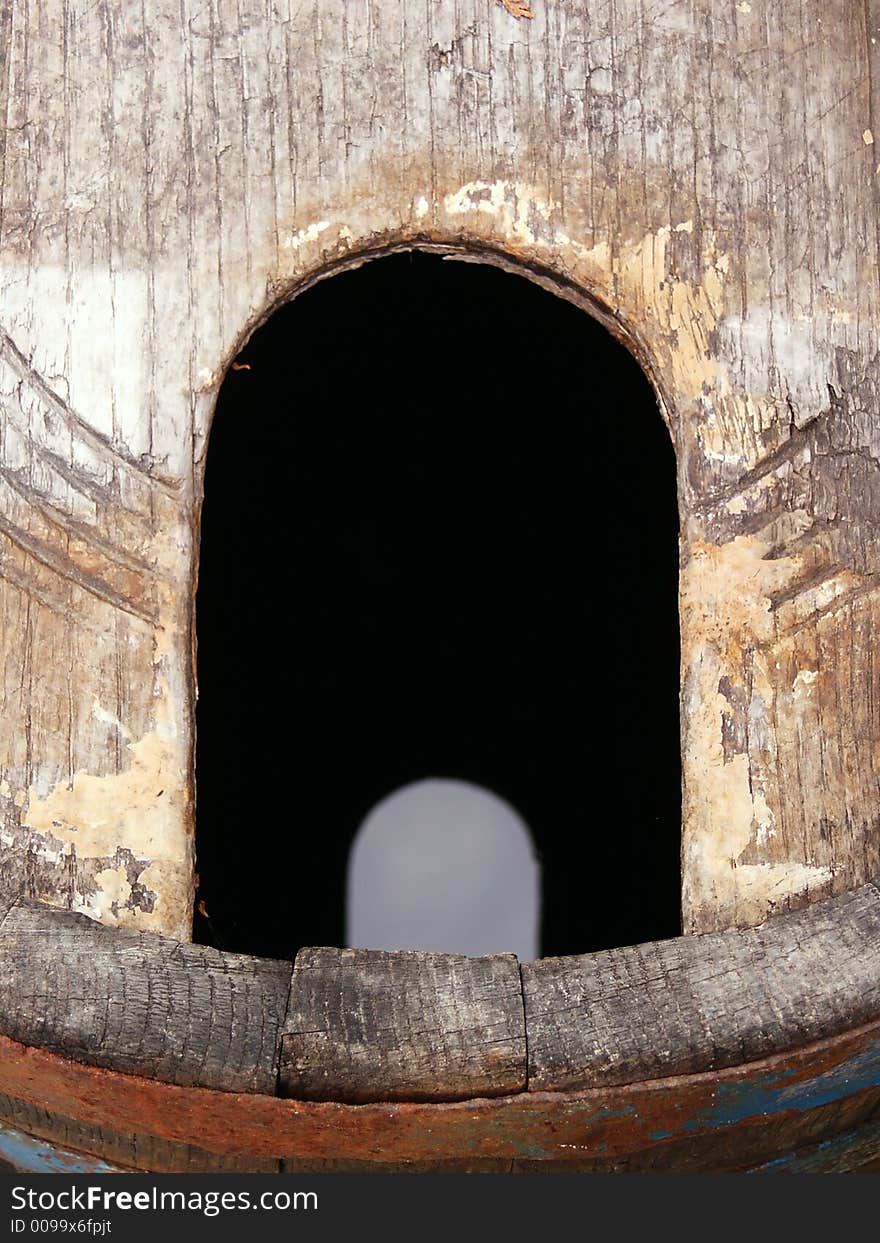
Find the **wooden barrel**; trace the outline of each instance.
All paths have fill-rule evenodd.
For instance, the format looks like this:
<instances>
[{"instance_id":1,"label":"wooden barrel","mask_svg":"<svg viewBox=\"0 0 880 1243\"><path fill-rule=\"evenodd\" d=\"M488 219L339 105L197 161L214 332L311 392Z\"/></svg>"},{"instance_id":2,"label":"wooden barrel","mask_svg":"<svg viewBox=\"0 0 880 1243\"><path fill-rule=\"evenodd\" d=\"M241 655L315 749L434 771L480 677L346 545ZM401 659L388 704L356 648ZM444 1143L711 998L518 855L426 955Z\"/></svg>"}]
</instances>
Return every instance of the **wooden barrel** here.
<instances>
[{"instance_id":1,"label":"wooden barrel","mask_svg":"<svg viewBox=\"0 0 880 1243\"><path fill-rule=\"evenodd\" d=\"M108 930L93 921L25 900L8 905L0 933L0 1006L6 1034L0 1042L0 1117L12 1131L125 1168L171 1171L451 1170L462 1171L856 1169L880 1158L880 892L867 885L851 894L774 918L755 928L520 965L515 958L331 949L302 949L293 964L221 953L149 934Z\"/></svg>"},{"instance_id":2,"label":"wooden barrel","mask_svg":"<svg viewBox=\"0 0 880 1243\"><path fill-rule=\"evenodd\" d=\"M880 397L877 130L878 5L693 2L646 23L639 0L536 0L527 13L505 0L246 6L225 22L158 0L144 19L122 0L101 0L59 22L50 0L12 0L0 8L0 415L0 915L0 1158L14 1164L93 1161L135 1169L849 1169L876 1162L880 718L875 637L880 629ZM192 944L195 869L195 602L206 449L220 386L252 334L283 302L369 260L415 249L510 270L593 316L627 347L651 382L675 452L680 523L682 938L540 961L302 947L292 963ZM584 382L581 358L530 356L528 324L488 359L451 313L439 339L438 391L476 416L493 398L492 374L550 368ZM601 611L633 564L610 511L585 524L582 547ZM639 446L624 409L608 406L619 449L599 464L625 500ZM263 819L284 817L297 788L291 771L247 774ZM640 854L627 822L613 819L590 830L620 836L604 889L623 896ZM254 412L252 442L270 456L259 416ZM291 388L302 363L291 343Z\"/></svg>"}]
</instances>

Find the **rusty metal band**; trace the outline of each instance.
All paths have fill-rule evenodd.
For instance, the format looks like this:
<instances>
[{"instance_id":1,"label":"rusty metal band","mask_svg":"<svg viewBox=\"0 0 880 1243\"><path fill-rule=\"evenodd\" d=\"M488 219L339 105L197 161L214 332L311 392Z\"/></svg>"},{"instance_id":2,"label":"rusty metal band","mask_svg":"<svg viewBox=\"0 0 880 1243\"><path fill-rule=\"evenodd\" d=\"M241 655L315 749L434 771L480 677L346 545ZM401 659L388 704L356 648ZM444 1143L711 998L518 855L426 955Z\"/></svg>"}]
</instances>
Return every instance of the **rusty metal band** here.
<instances>
[{"instance_id":1,"label":"rusty metal band","mask_svg":"<svg viewBox=\"0 0 880 1243\"><path fill-rule=\"evenodd\" d=\"M82 1122L197 1145L210 1152L232 1156L339 1158L373 1160L458 1158L466 1154L514 1160L565 1161L612 1157L680 1141L808 1118L850 1101L864 1118L880 1105L880 1021L794 1051L726 1070L570 1093L539 1093L438 1104L403 1103L348 1105L178 1086L88 1066L0 1037L0 1092Z\"/></svg>"}]
</instances>

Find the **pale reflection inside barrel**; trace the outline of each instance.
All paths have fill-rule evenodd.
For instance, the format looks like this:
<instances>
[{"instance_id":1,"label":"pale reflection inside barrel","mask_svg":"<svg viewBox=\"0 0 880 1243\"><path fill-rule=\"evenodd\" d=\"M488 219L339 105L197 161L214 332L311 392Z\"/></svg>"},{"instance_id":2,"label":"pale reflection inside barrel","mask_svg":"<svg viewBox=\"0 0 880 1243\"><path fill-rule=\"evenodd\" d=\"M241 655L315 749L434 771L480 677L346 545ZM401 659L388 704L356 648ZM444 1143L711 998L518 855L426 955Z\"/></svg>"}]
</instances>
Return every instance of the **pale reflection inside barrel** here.
<instances>
[{"instance_id":1,"label":"pale reflection inside barrel","mask_svg":"<svg viewBox=\"0 0 880 1243\"><path fill-rule=\"evenodd\" d=\"M532 961L539 956L540 874L531 834L524 821L511 806L482 787L455 780L427 779L401 788L376 805L362 824L351 849L347 876L346 941L348 947L456 952L474 956L505 952L515 952L522 961Z\"/></svg>"}]
</instances>

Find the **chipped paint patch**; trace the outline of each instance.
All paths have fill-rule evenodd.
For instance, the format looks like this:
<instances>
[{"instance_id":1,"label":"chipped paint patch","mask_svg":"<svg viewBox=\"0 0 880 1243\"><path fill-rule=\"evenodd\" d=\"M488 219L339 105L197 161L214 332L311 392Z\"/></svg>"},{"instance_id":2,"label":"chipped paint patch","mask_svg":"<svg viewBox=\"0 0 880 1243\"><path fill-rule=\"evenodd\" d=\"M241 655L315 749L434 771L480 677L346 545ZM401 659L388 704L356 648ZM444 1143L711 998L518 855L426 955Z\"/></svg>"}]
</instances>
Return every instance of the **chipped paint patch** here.
<instances>
[{"instance_id":1,"label":"chipped paint patch","mask_svg":"<svg viewBox=\"0 0 880 1243\"><path fill-rule=\"evenodd\" d=\"M550 251L554 256L564 256L564 269L630 322L640 322L658 353L657 363L668 361L676 392L684 398L703 400L708 392L725 399L731 392L730 380L711 346L711 336L723 312L724 281L730 266L729 256L716 250L712 234L705 230L697 280L680 278L672 269L670 242L676 235L693 235L693 220L686 220L636 239L619 238L614 251L606 241L587 248L562 225L560 204L541 195L534 187L518 183L473 181L444 196L442 212L453 218L465 216L490 218L503 246L526 247L533 253ZM668 352L668 360L659 356Z\"/></svg>"},{"instance_id":2,"label":"chipped paint patch","mask_svg":"<svg viewBox=\"0 0 880 1243\"><path fill-rule=\"evenodd\" d=\"M92 714L96 719L117 729L122 737L127 741L131 742L131 735L128 729L123 725L115 714L103 708L100 704L97 698L93 696Z\"/></svg>"},{"instance_id":3,"label":"chipped paint patch","mask_svg":"<svg viewBox=\"0 0 880 1243\"><path fill-rule=\"evenodd\" d=\"M21 826L32 830L31 847L49 863L55 863L75 852L77 859L113 857L121 846L150 863L146 872L138 879L157 895L151 912L129 904L133 891L124 865L100 870L94 876L98 891L75 900L73 908L111 925L147 926L188 940L183 895L191 891L190 848L186 833L186 771L181 769L179 755L166 726L158 726L141 739L126 746L129 763L120 773L97 776L82 771L75 773L72 782L60 781L46 795L30 790Z\"/></svg>"},{"instance_id":4,"label":"chipped paint patch","mask_svg":"<svg viewBox=\"0 0 880 1243\"><path fill-rule=\"evenodd\" d=\"M721 546L694 542L681 579L684 797L683 801L684 905L688 925L701 924L700 912L712 912L715 927L760 922L772 907L793 896L823 888L831 878L830 869L802 860L755 862L754 858L775 834L775 820L768 802L764 775L747 749L724 756L725 715L730 713L731 691L724 695L719 686L738 688L747 701L751 729L765 728L765 707L773 692L761 649L775 637L776 617L771 609L771 596L789 585L800 569L799 557L766 558L767 546L759 536L741 536ZM807 675L801 685L811 684Z\"/></svg>"},{"instance_id":5,"label":"chipped paint patch","mask_svg":"<svg viewBox=\"0 0 880 1243\"><path fill-rule=\"evenodd\" d=\"M307 227L299 230L287 239L284 244L287 248L296 251L307 245L316 241L322 233L331 227L331 223L328 219L309 224Z\"/></svg>"},{"instance_id":6,"label":"chipped paint patch","mask_svg":"<svg viewBox=\"0 0 880 1243\"><path fill-rule=\"evenodd\" d=\"M439 243L461 240L464 227L472 240L497 247L500 254L553 267L597 298L625 323L638 324L654 355L655 370L667 376L677 397L705 405L710 436L717 404L734 400L731 380L711 340L725 309L725 285L731 258L717 247L713 231L702 228L698 252L690 239L696 237L693 219L679 221L637 238L617 237L613 248L606 240L586 245L566 218L562 205L531 184L504 180L471 180L444 193L423 192L412 196L403 235L422 229L429 219L436 224ZM384 215L373 199L367 208L354 193L343 210L297 228L286 248L295 257L278 276L280 284L293 283L319 269L324 258L376 244L376 220ZM720 426L709 449L730 456L730 447ZM687 251L686 273L678 257L679 238ZM388 219L400 230L399 209L388 209Z\"/></svg>"},{"instance_id":7,"label":"chipped paint patch","mask_svg":"<svg viewBox=\"0 0 880 1243\"><path fill-rule=\"evenodd\" d=\"M810 1078L803 1079L788 1072L766 1074L750 1080L718 1084L713 1093L711 1105L684 1124L686 1130L696 1130L707 1124L713 1126L730 1126L755 1118L791 1111L803 1112L833 1104L848 1095L872 1090L880 1085L880 1044L875 1042L842 1064Z\"/></svg>"},{"instance_id":8,"label":"chipped paint patch","mask_svg":"<svg viewBox=\"0 0 880 1243\"><path fill-rule=\"evenodd\" d=\"M4 1123L0 1123L0 1158L10 1163L16 1171L30 1173L73 1174L77 1173L90 1174L125 1172L122 1168L108 1163L99 1158L72 1151L30 1136Z\"/></svg>"},{"instance_id":9,"label":"chipped paint patch","mask_svg":"<svg viewBox=\"0 0 880 1243\"><path fill-rule=\"evenodd\" d=\"M129 902L132 892L125 867L120 867L104 869L95 874L95 880L106 905L104 910L95 904L95 918L106 920L107 914L110 914L112 923L118 921L118 912Z\"/></svg>"},{"instance_id":10,"label":"chipped paint patch","mask_svg":"<svg viewBox=\"0 0 880 1243\"><path fill-rule=\"evenodd\" d=\"M27 852L37 864L37 896L100 920L110 926L131 926L188 940L191 934L193 841L190 788L191 741L183 712L190 691L181 629L176 612L184 596L174 579L188 564L187 547L180 532L172 528L164 532L153 548L153 561L167 572L158 589L160 617L148 647L147 684L139 708L145 711L147 730L138 738L130 725L93 695L89 717L114 731L119 747L119 771L95 773L79 768L72 776L49 782L37 771L29 788L20 791L22 807L15 850Z\"/></svg>"},{"instance_id":11,"label":"chipped paint patch","mask_svg":"<svg viewBox=\"0 0 880 1243\"><path fill-rule=\"evenodd\" d=\"M549 220L551 214L558 205L545 200L531 188L503 181L487 182L476 181L467 183L457 190L446 195L443 200L443 211L451 217L477 212L492 217L505 235L516 242L534 245L537 239L531 223L535 214L545 221Z\"/></svg>"},{"instance_id":12,"label":"chipped paint patch","mask_svg":"<svg viewBox=\"0 0 880 1243\"><path fill-rule=\"evenodd\" d=\"M796 697L809 694L819 675L817 670L804 669L798 672L792 685L792 692Z\"/></svg>"}]
</instances>

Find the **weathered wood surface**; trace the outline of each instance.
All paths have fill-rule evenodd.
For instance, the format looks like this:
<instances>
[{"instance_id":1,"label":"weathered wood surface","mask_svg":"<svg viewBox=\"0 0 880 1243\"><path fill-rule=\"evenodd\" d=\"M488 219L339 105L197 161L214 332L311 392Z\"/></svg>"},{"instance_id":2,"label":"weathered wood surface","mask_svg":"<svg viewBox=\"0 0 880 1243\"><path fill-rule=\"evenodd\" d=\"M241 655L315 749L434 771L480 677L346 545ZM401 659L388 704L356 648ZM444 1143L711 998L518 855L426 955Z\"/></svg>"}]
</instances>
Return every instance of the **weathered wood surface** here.
<instances>
[{"instance_id":1,"label":"weathered wood surface","mask_svg":"<svg viewBox=\"0 0 880 1243\"><path fill-rule=\"evenodd\" d=\"M80 1173L97 1174L125 1172L120 1168L105 1160L50 1143L12 1127L0 1120L0 1175L13 1174L17 1172L40 1173Z\"/></svg>"},{"instance_id":2,"label":"weathered wood surface","mask_svg":"<svg viewBox=\"0 0 880 1243\"><path fill-rule=\"evenodd\" d=\"M0 926L0 1032L26 1044L41 1046L89 1064L152 1077L176 1084L197 1084L224 1090L275 1093L281 1034L290 986L291 963L224 953L129 929L110 929L83 916L54 910L26 899L12 908Z\"/></svg>"},{"instance_id":3,"label":"weathered wood surface","mask_svg":"<svg viewBox=\"0 0 880 1243\"><path fill-rule=\"evenodd\" d=\"M107 1127L77 1121L48 1111L37 1104L0 1095L0 1121L19 1129L24 1133L50 1143L54 1148L96 1157L131 1170L173 1173L279 1173L279 1162L270 1159L222 1156L186 1143L177 1143L157 1138L139 1129L139 1119L130 1118L125 1131L117 1131Z\"/></svg>"},{"instance_id":4,"label":"weathered wood surface","mask_svg":"<svg viewBox=\"0 0 880 1243\"><path fill-rule=\"evenodd\" d=\"M759 927L527 964L520 967L513 954L477 959L454 955L307 948L292 964L225 953L131 930L111 930L94 921L26 899L9 906L0 926L0 1031L24 1044L46 1048L81 1061L177 1083L336 1101L441 1100L633 1083L675 1074L706 1072L790 1050L880 1018L880 894L874 885L769 920Z\"/></svg>"},{"instance_id":5,"label":"weathered wood surface","mask_svg":"<svg viewBox=\"0 0 880 1243\"><path fill-rule=\"evenodd\" d=\"M880 1172L880 1123L874 1121L798 1152L781 1155L749 1171L756 1174L777 1173L791 1174L820 1173Z\"/></svg>"},{"instance_id":6,"label":"weathered wood surface","mask_svg":"<svg viewBox=\"0 0 880 1243\"><path fill-rule=\"evenodd\" d=\"M472 959L462 955L312 948L301 950L296 959L282 1042L280 1081L282 1094L302 1099L356 1102L383 1100L440 1101L505 1095L526 1089L526 1042L519 963L512 953Z\"/></svg>"},{"instance_id":7,"label":"weathered wood surface","mask_svg":"<svg viewBox=\"0 0 880 1243\"><path fill-rule=\"evenodd\" d=\"M871 884L845 897L814 904L804 911L780 915L756 928L650 943L582 956L542 960L522 966L529 1058L529 1089L565 1091L729 1067L813 1042L880 1017L880 892Z\"/></svg>"},{"instance_id":8,"label":"weathered wood surface","mask_svg":"<svg viewBox=\"0 0 880 1243\"><path fill-rule=\"evenodd\" d=\"M490 0L394 0L364 10L340 0L212 8L158 0L145 13L117 0L58 8L47 0L13 0L0 10L0 254L0 407L3 419L0 544L2 887L118 923L187 937L192 899L192 580L203 457L213 404L227 364L266 312L328 268L383 247L433 244L506 260L595 299L654 376L678 454L682 533L685 926L689 932L757 923L769 912L857 886L880 872L876 799L880 727L874 696L878 642L878 234L868 30L878 11L847 0L647 6L639 0L540 0L533 21L518 22ZM461 351L452 324L437 359ZM620 469L623 493L630 442L622 425Z\"/></svg>"},{"instance_id":9,"label":"weathered wood surface","mask_svg":"<svg viewBox=\"0 0 880 1243\"><path fill-rule=\"evenodd\" d=\"M292 1159L281 1163L281 1173L337 1173L384 1174L411 1173L418 1174L459 1173L510 1173L513 1163L506 1159L473 1157L444 1160L417 1160L390 1162L370 1160L310 1160L306 1158Z\"/></svg>"},{"instance_id":10,"label":"weathered wood surface","mask_svg":"<svg viewBox=\"0 0 880 1243\"><path fill-rule=\"evenodd\" d=\"M880 169L880 97L880 0L866 0L865 6L868 41L870 102L870 136L873 140L876 166L875 173ZM875 198L880 205L880 184L875 175Z\"/></svg>"},{"instance_id":11,"label":"weathered wood surface","mask_svg":"<svg viewBox=\"0 0 880 1243\"><path fill-rule=\"evenodd\" d=\"M880 1115L880 894L869 887L774 919L762 927L525 966L524 1011L514 956L475 960L453 956L311 949L300 954L286 1014L291 965L221 953L127 930L110 930L84 917L25 901L8 907L0 937L0 1118L48 1141L142 1169L357 1169L378 1161L389 1169L510 1170L741 1170L834 1141L835 1161L864 1165L880 1157L869 1124ZM417 1102L428 1091L476 1099ZM291 1092L337 1100L280 1099ZM574 1083L601 1085L572 1091L555 1090ZM531 1082L525 1084L527 1029ZM837 1026L841 1035L814 1039Z\"/></svg>"},{"instance_id":12,"label":"weathered wood surface","mask_svg":"<svg viewBox=\"0 0 880 1243\"><path fill-rule=\"evenodd\" d=\"M573 1093L523 1093L510 1097L439 1103L388 1102L352 1105L185 1088L87 1066L0 1038L0 1092L84 1123L126 1133L135 1118L140 1132L223 1155L298 1161L458 1161L472 1158L517 1162L516 1168L603 1168L737 1169L853 1131L872 1118L880 1106L880 1027L875 1024L845 1036L728 1071Z\"/></svg>"}]
</instances>

